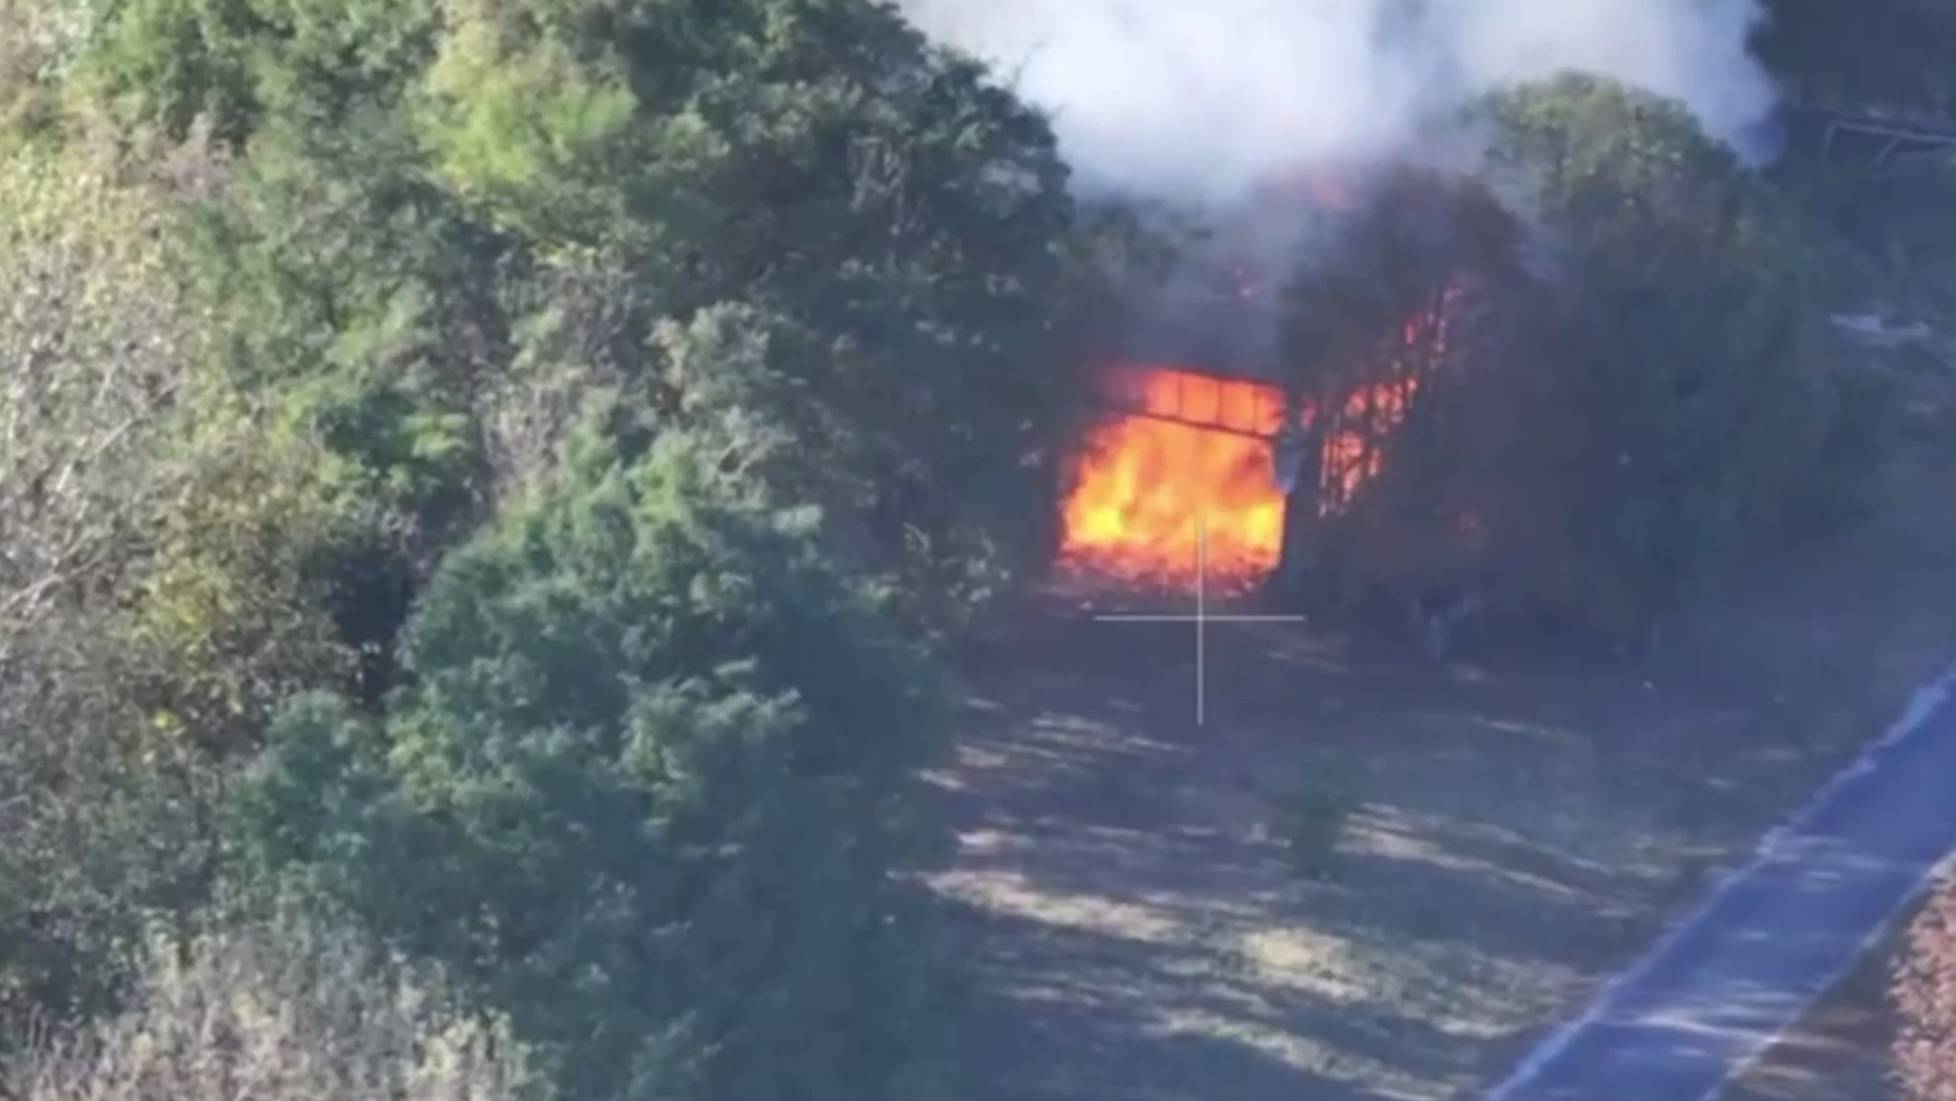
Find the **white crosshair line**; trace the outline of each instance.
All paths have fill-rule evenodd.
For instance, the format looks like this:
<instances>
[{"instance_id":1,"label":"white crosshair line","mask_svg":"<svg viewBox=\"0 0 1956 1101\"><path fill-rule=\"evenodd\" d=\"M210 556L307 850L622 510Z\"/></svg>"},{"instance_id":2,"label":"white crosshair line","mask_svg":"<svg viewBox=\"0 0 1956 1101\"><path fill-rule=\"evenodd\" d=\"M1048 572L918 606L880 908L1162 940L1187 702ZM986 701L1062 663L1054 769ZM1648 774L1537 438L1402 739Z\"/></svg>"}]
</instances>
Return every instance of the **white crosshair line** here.
<instances>
[{"instance_id":1,"label":"white crosshair line","mask_svg":"<svg viewBox=\"0 0 1956 1101\"><path fill-rule=\"evenodd\" d=\"M1196 585L1197 607L1195 615L1151 614L1114 614L1098 615L1093 618L1100 622L1151 623L1178 623L1193 622L1196 626L1196 725L1206 725L1206 628L1208 623L1305 622L1304 615L1210 615L1207 608L1206 587L1207 559L1207 535L1206 514L1197 514Z\"/></svg>"}]
</instances>

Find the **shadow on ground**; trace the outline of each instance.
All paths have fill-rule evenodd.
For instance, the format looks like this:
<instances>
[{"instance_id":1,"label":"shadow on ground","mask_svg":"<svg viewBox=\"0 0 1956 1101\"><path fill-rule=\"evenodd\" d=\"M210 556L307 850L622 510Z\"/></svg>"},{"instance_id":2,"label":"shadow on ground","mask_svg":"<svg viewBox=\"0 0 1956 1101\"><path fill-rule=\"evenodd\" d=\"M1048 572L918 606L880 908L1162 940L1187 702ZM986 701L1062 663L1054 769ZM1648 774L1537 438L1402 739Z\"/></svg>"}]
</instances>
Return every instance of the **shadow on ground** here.
<instances>
[{"instance_id":1,"label":"shadow on ground","mask_svg":"<svg viewBox=\"0 0 1956 1101\"><path fill-rule=\"evenodd\" d=\"M1649 942L1713 872L1744 857L1759 834L1853 752L1873 724L1859 696L1786 673L1763 656L1722 680L1689 658L1631 669L1571 663L1527 672L1435 668L1407 659L1356 655L1349 640L1287 625L1244 627L1211 635L1207 725L1195 725L1193 636L1189 627L1097 624L1078 609L1049 603L964 662L970 700L956 762L940 774L959 834L958 858L934 882L953 903L960 954L973 968L975 993L961 1052L982 1098L1064 1101L1461 1097L1496 1077L1524 1043ZM1344 791L1353 809L1329 859L1302 875L1284 844L1283 822L1302 791Z\"/></svg>"}]
</instances>

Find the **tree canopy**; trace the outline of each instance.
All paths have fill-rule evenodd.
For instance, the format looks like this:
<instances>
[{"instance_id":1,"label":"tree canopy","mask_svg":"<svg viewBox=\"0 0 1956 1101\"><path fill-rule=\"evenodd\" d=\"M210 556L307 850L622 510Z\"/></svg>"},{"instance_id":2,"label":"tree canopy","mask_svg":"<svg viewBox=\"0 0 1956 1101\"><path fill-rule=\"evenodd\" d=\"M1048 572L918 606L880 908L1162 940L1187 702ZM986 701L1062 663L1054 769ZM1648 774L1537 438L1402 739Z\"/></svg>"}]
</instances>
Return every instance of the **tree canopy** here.
<instances>
[{"instance_id":1,"label":"tree canopy","mask_svg":"<svg viewBox=\"0 0 1956 1101\"><path fill-rule=\"evenodd\" d=\"M289 875L332 886L376 929L427 933L431 914L388 905L395 885L333 858L403 836L447 869L414 904L480 914L454 938L418 942L521 1016L564 1073L622 1095L798 1097L820 1080L852 1097L909 1089L927 1078L905 1017L923 996L906 874L932 845L905 791L942 742L930 714L937 674L893 632L946 632L1038 554L1052 459L1075 410L1065 303L1094 281L1047 124L971 62L932 48L889 7L860 0L573 0L138 0L83 8L24 0L3 8L0 278L19 282L0 335L29 368L6 381L0 548L0 759L6 760L0 1012L21 1016L99 1012L136 973L145 927L185 925L217 893ZM264 770L248 830L226 810L243 769ZM527 794L491 797L514 767ZM306 768L311 797L277 779Z\"/></svg>"},{"instance_id":2,"label":"tree canopy","mask_svg":"<svg viewBox=\"0 0 1956 1101\"><path fill-rule=\"evenodd\" d=\"M503 519L444 562L407 629L406 665L413 677L381 728L328 698L297 702L274 730L272 751L242 795L241 839L256 877L296 876L466 977L552 1055L567 1090L584 1097L667 1098L912 1097L927 1080L911 1030L927 1019L914 975L927 956L928 933L890 873L927 857L932 838L914 777L941 739L931 669L823 560L808 513L774 513L715 482L698 453L668 438L629 467L595 443L566 485Z\"/></svg>"},{"instance_id":3,"label":"tree canopy","mask_svg":"<svg viewBox=\"0 0 1956 1101\"><path fill-rule=\"evenodd\" d=\"M1683 106L1599 79L1571 76L1501 92L1480 106L1489 141L1481 167L1464 181L1406 172L1373 189L1369 204L1344 220L1338 263L1307 258L1289 296L1287 357L1293 385L1329 414L1320 432L1359 432L1386 460L1361 500L1300 535L1346 588L1382 583L1408 600L1436 592L1524 600L1607 636L1638 637L1651 622L1689 604L1766 543L1782 541L1805 518L1841 515L1868 458L1854 450L1865 412L1851 383L1832 369L1816 330L1817 266L1797 210L1728 148L1705 136ZM1388 418L1363 412L1383 389L1406 407Z\"/></svg>"}]
</instances>

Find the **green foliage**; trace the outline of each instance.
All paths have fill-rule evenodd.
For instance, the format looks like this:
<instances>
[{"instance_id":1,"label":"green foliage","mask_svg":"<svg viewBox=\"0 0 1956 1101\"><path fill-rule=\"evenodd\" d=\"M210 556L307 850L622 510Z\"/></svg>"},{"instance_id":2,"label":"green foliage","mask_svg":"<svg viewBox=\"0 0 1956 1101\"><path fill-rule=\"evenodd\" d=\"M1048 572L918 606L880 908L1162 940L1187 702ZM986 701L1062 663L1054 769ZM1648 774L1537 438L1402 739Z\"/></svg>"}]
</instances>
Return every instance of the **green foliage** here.
<instances>
[{"instance_id":1,"label":"green foliage","mask_svg":"<svg viewBox=\"0 0 1956 1101\"><path fill-rule=\"evenodd\" d=\"M1381 594L1401 606L1438 654L1454 627L1485 610L1547 612L1554 622L1621 643L1632 642L1774 544L1852 519L1883 438L1881 394L1863 377L1834 369L1824 319L1830 306L1817 252L1797 208L1696 126L1685 107L1594 78L1571 76L1505 90L1482 105L1489 146L1478 177L1462 180L1405 171L1376 182L1368 205L1345 219L1342 262L1306 265L1288 295L1289 388L1320 411L1312 431L1380 456L1354 500L1333 470L1321 490L1330 507L1294 511L1289 563L1346 600ZM1406 395L1401 412L1380 419L1371 396L1384 388Z\"/></svg>"},{"instance_id":2,"label":"green foliage","mask_svg":"<svg viewBox=\"0 0 1956 1101\"><path fill-rule=\"evenodd\" d=\"M215 774L196 756L162 739L144 739L142 716L126 701L114 622L70 621L63 629L96 640L88 651L40 649L14 653L2 671L8 681L0 695L0 943L0 1058L38 1027L57 1029L112 1007L140 953L143 938L154 930L173 930L200 901L213 840L201 815L215 803Z\"/></svg>"},{"instance_id":3,"label":"green foliage","mask_svg":"<svg viewBox=\"0 0 1956 1101\"><path fill-rule=\"evenodd\" d=\"M132 580L127 596L128 640L148 658L127 688L144 709L152 736L188 740L214 756L248 755L257 748L273 709L293 692L351 682L353 656L330 616L333 597L322 567L362 534L368 518L336 501L320 485L321 448L265 433L243 418L227 418L214 400L199 409L207 419L174 457L186 473L172 496L160 502L150 535L152 557Z\"/></svg>"},{"instance_id":4,"label":"green foliage","mask_svg":"<svg viewBox=\"0 0 1956 1101\"><path fill-rule=\"evenodd\" d=\"M109 1019L60 1037L42 1036L17 1058L0 1063L0 1092L23 1101L139 1101L160 1096L207 1101L365 1101L378 1095L408 1101L467 1098L483 1101L543 1101L552 1094L529 1068L527 1054L504 1020L488 1019L457 1002L436 968L396 958L288 902L273 917L200 932L181 941L153 937L127 1007Z\"/></svg>"},{"instance_id":5,"label":"green foliage","mask_svg":"<svg viewBox=\"0 0 1956 1101\"><path fill-rule=\"evenodd\" d=\"M129 0L103 9L108 12L81 59L81 81L124 121L181 137L200 115L211 119L220 138L242 143L268 117L331 124L364 105L385 104L400 94L409 76L426 62L438 22L434 0Z\"/></svg>"},{"instance_id":6,"label":"green foliage","mask_svg":"<svg viewBox=\"0 0 1956 1101\"><path fill-rule=\"evenodd\" d=\"M169 211L155 191L135 184L129 165L96 149L54 149L30 142L0 159L0 421L0 1052L37 1018L54 1024L102 1008L113 996L145 925L166 922L190 903L209 839L197 817L210 807L214 776L197 755L166 739L150 738L132 687L158 656L132 636L127 603L158 558L152 535L187 482L170 457L179 395L189 390L202 339L183 311L168 241Z\"/></svg>"},{"instance_id":7,"label":"green foliage","mask_svg":"<svg viewBox=\"0 0 1956 1101\"><path fill-rule=\"evenodd\" d=\"M639 106L615 64L587 67L571 44L551 37L538 38L510 25L505 4L456 5L455 21L429 74L423 119L437 170L459 196L519 234L546 244L602 245L650 228L633 215L635 202L650 202L662 169L659 160L687 152L672 143L672 128L635 126ZM664 221L676 212L660 211Z\"/></svg>"},{"instance_id":8,"label":"green foliage","mask_svg":"<svg viewBox=\"0 0 1956 1101\"><path fill-rule=\"evenodd\" d=\"M913 1097L925 1079L912 1031L929 1019L918 982L924 949L914 901L893 874L928 856L935 836L920 815L913 773L939 746L932 673L822 561L809 515L773 512L728 484L670 435L642 463L623 465L601 444L580 456L576 474L448 559L410 624L407 662L416 680L390 705L384 731L323 700L295 707L276 730L274 753L243 794L241 835L260 876L299 875L422 952L450 963L551 1055L565 1089L587 1097Z\"/></svg>"},{"instance_id":9,"label":"green foliage","mask_svg":"<svg viewBox=\"0 0 1956 1101\"><path fill-rule=\"evenodd\" d=\"M1290 798L1282 805L1277 827L1277 836L1292 870L1301 877L1322 878L1330 875L1338 844L1344 835L1350 818L1358 803L1347 788L1334 784L1313 784Z\"/></svg>"},{"instance_id":10,"label":"green foliage","mask_svg":"<svg viewBox=\"0 0 1956 1101\"><path fill-rule=\"evenodd\" d=\"M941 748L938 671L898 634L952 631L1044 549L1054 462L1082 408L1074 327L1114 316L1105 267L1160 268L1165 260L1123 211L1076 212L1048 125L971 61L932 49L889 5L865 0L0 0L0 435L0 1031L39 1013L64 1023L136 999L92 1040L104 1052L153 1034L192 1044L133 971L157 928L198 961L211 1021L279 987L295 971L226 972L224 933L190 936L227 878L259 901L297 882L506 1020L568 1095L641 1099L929 1098L942 1087L933 1064L930 925L911 875L940 844L915 779ZM1435 191L1402 187L1374 226L1382 262L1298 287L1317 319L1294 334L1357 362L1463 265L1478 301L1523 306L1507 330L1392 350L1391 370L1427 373L1377 502L1341 515L1352 563L1427 581L1467 518L1504 531L1508 568L1563 602L1626 620L1686 599L1796 505L1844 498L1872 453L1871 402L1817 370L1804 320L1814 296L1802 244L1762 184L1694 130L1680 109L1595 82L1566 79L1498 99L1492 177L1532 198L1548 273L1518 262L1520 229L1479 186L1448 185L1427 222L1402 220ZM1283 837L1303 867L1331 851L1350 806L1328 789L1292 806ZM1328 410L1371 379L1361 370L1291 380ZM1493 397L1520 394L1558 430L1517 439ZM1558 493L1531 499L1515 458L1553 459Z\"/></svg>"},{"instance_id":11,"label":"green foliage","mask_svg":"<svg viewBox=\"0 0 1956 1101\"><path fill-rule=\"evenodd\" d=\"M1038 512L1038 492L1077 394L1059 365L1054 320L1080 284L1062 249L1073 222L1047 127L967 64L936 55L888 11L868 4L750 4L710 17L628 4L526 5L459 3L416 117L441 178L475 213L553 263L617 265L630 274L648 312L623 326L647 337L663 322L690 327L698 312L739 303L800 346L774 363L802 384L801 400L819 400L831 431L800 439L804 462L869 490L819 497L837 521L861 530L864 565L910 577L913 590L959 561L981 573L1022 560L1037 540L1020 518Z\"/></svg>"},{"instance_id":12,"label":"green foliage","mask_svg":"<svg viewBox=\"0 0 1956 1101\"><path fill-rule=\"evenodd\" d=\"M370 117L358 133L276 126L266 131L226 185L225 202L201 208L193 241L201 292L219 326L221 363L233 386L266 399L296 429L318 433L337 458L328 475L341 492L384 503L424 530L442 533L468 512L480 458L468 399L499 344L491 290L493 251L413 172L412 146L381 117Z\"/></svg>"},{"instance_id":13,"label":"green foliage","mask_svg":"<svg viewBox=\"0 0 1956 1101\"><path fill-rule=\"evenodd\" d=\"M1868 518L1875 508L1873 475L1891 455L1891 443L1899 433L1900 396L1890 379L1865 368L1837 371L1832 381L1836 404L1825 436L1816 448L1805 479L1787 501L1789 519L1797 533L1833 534ZM1945 369L1939 360L1934 367Z\"/></svg>"},{"instance_id":14,"label":"green foliage","mask_svg":"<svg viewBox=\"0 0 1956 1101\"><path fill-rule=\"evenodd\" d=\"M888 7L859 0L448 0L126 0L81 6L0 0L0 152L68 284L19 264L34 389L0 396L0 413L40 412L0 477L0 600L33 609L32 630L0 634L6 813L0 933L0 1014L100 1012L123 986L145 925L181 930L225 874L296 873L461 974L545 1044L566 1082L639 1096L908 1095L928 1086L917 1037L930 1023L909 892L893 880L932 835L918 820L910 776L932 753L931 672L892 637L885 616L952 626L1034 553L1051 460L1075 400L1056 321L1088 280L1048 128L974 65L933 51ZM214 845L211 801L262 748L277 701L297 694L248 804L245 865ZM151 202L139 226L56 200L74 159L116 149L116 185ZM827 524L776 513L784 502L822 506Z\"/></svg>"},{"instance_id":15,"label":"green foliage","mask_svg":"<svg viewBox=\"0 0 1956 1101\"><path fill-rule=\"evenodd\" d=\"M969 63L934 52L893 12L875 3L750 0L709 10L621 0L557 3L478 0L381 6L368 0L128 0L86 37L75 88L126 126L186 134L203 118L238 159L224 186L203 205L196 266L232 377L333 447L346 493L383 499L411 534L401 553L420 562L461 533L504 486L497 463L561 451L564 412L621 389L640 397L658 389L655 331L730 304L756 311L803 346L777 363L823 399L830 433L802 441L805 462L857 487L818 499L857 533L850 556L950 619L1036 553L1047 472L1078 400L1054 322L1085 289L1063 172L1046 125ZM542 363L515 339L559 328L584 307L554 297L593 273L610 283L602 344ZM925 591L942 580L959 594L944 601Z\"/></svg>"},{"instance_id":16,"label":"green foliage","mask_svg":"<svg viewBox=\"0 0 1956 1101\"><path fill-rule=\"evenodd\" d=\"M1677 606L1710 584L1753 533L1776 528L1825 441L1837 400L1816 339L1813 262L1789 209L1726 148L1704 137L1683 107L1587 78L1567 78L1507 94L1492 107L1499 134L1490 158L1493 172L1524 182L1551 245L1570 355L1570 398L1586 429L1586 453L1575 459L1586 473L1587 500L1575 530L1583 599L1600 605L1605 616L1653 614Z\"/></svg>"},{"instance_id":17,"label":"green foliage","mask_svg":"<svg viewBox=\"0 0 1956 1101\"><path fill-rule=\"evenodd\" d=\"M58 108L58 77L87 33L91 15L85 10L79 14L52 0L6 0L0 4L0 148L10 144L19 136L37 134L49 126Z\"/></svg>"}]
</instances>

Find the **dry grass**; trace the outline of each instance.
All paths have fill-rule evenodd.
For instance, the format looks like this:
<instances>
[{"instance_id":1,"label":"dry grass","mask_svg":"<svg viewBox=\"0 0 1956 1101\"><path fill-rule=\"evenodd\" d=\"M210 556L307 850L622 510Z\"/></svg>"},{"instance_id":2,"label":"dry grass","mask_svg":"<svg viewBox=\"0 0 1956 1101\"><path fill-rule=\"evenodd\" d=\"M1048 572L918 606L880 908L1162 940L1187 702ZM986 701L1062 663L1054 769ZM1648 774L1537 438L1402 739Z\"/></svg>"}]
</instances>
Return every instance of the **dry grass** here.
<instances>
[{"instance_id":1,"label":"dry grass","mask_svg":"<svg viewBox=\"0 0 1956 1101\"><path fill-rule=\"evenodd\" d=\"M438 974L426 967L391 958L352 933L322 924L293 903L271 920L213 931L180 945L158 937L147 965L120 1014L26 1046L16 1059L0 1066L0 1096L16 1101L338 1101L548 1101L550 1093L503 1022L459 1007Z\"/></svg>"},{"instance_id":2,"label":"dry grass","mask_svg":"<svg viewBox=\"0 0 1956 1101\"><path fill-rule=\"evenodd\" d=\"M964 846L939 886L962 905L966 950L980 977L965 1052L983 1097L1171 1101L1458 1097L1496 1077L1527 1042L1643 948L1719 869L1743 861L1759 837L1857 752L1956 648L1956 518L1947 507L1948 454L1925 448L1895 470L1896 507L1859 534L1775 572L1675 634L1663 651L1634 668L1536 653L1441 671L1349 637L1272 626L1211 631L1209 726L1192 724L1193 641L1185 627L1095 624L1064 610L1026 616L1002 645L967 662L973 705L958 764L945 772ZM1337 783L1357 801L1327 877L1299 877L1279 840L1287 799L1312 783Z\"/></svg>"}]
</instances>

